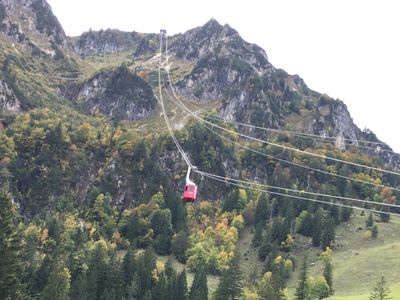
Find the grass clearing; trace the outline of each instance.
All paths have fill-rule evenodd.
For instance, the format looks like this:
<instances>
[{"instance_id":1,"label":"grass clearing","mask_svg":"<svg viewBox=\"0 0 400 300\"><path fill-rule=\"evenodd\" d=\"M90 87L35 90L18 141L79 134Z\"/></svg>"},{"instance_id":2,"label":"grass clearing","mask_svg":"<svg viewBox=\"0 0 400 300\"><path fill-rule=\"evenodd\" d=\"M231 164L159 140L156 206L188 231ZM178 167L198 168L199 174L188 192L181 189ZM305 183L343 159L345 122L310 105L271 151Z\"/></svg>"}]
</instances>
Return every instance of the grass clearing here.
<instances>
[{"instance_id":1,"label":"grass clearing","mask_svg":"<svg viewBox=\"0 0 400 300\"><path fill-rule=\"evenodd\" d=\"M236 246L239 252L240 256L240 266L243 276L244 282L251 282L261 274L263 269L263 263L259 261L258 256L258 247L256 250L252 245L252 241L253 237L252 226L247 226L240 232L240 236Z\"/></svg>"},{"instance_id":2,"label":"grass clearing","mask_svg":"<svg viewBox=\"0 0 400 300\"><path fill-rule=\"evenodd\" d=\"M334 296L330 298L333 300L364 300L369 299L370 293L369 291L368 293L357 295L338 296ZM395 300L400 299L400 283L398 283L391 286L390 287L390 292L391 290L390 296L392 300ZM372 286L371 289L372 291Z\"/></svg>"},{"instance_id":3,"label":"grass clearing","mask_svg":"<svg viewBox=\"0 0 400 300\"><path fill-rule=\"evenodd\" d=\"M382 275L383 275L392 291L392 299L400 299L400 243L399 236L400 228L399 219L393 217L391 222L387 223L374 222L378 225L379 234L377 239L370 238L370 232L365 229L365 221L368 216L362 216L357 212L348 222L340 225L336 231L336 238L335 247L333 253L333 273L334 277L333 281L335 294L332 299L344 300L345 299L367 299L372 288ZM309 276L320 276L322 273L322 265L318 258L321 251L320 249L313 248L305 250L300 250L293 253L297 261L300 261L302 256L307 255L311 264L309 271ZM292 297L294 293L299 270L296 270L292 275L288 283L289 293Z\"/></svg>"}]
</instances>

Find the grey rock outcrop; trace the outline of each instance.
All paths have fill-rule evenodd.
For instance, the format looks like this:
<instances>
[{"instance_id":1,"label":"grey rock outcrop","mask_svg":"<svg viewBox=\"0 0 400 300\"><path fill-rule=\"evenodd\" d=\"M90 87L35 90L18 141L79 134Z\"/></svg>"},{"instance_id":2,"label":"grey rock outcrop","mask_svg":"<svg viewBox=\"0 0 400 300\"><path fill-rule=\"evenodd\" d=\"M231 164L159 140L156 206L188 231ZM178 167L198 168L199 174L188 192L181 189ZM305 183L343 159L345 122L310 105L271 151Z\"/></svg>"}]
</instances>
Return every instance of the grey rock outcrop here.
<instances>
[{"instance_id":1,"label":"grey rock outcrop","mask_svg":"<svg viewBox=\"0 0 400 300\"><path fill-rule=\"evenodd\" d=\"M191 73L177 83L177 87L181 93L190 98L208 102L226 98L227 94L231 94L235 90L245 85L249 78L255 74L260 75L273 70L272 65L268 62L268 58L264 50L256 45L245 42L234 29L227 25L222 26L216 20L212 19L203 26L193 29L177 37L171 47L170 52L175 54L177 58L189 61L194 61L195 65Z\"/></svg>"},{"instance_id":2,"label":"grey rock outcrop","mask_svg":"<svg viewBox=\"0 0 400 300\"><path fill-rule=\"evenodd\" d=\"M20 103L13 91L8 87L7 83L2 80L0 80L0 110L5 110L11 112L20 112L21 110Z\"/></svg>"},{"instance_id":3,"label":"grey rock outcrop","mask_svg":"<svg viewBox=\"0 0 400 300\"><path fill-rule=\"evenodd\" d=\"M103 72L96 75L82 85L74 96L75 100L83 101L83 108L88 113L94 113L97 111L103 114L112 120L129 120L129 121L142 119L150 116L155 110L157 101L150 86L140 77L133 74L125 67L121 67L115 70Z\"/></svg>"},{"instance_id":4,"label":"grey rock outcrop","mask_svg":"<svg viewBox=\"0 0 400 300\"><path fill-rule=\"evenodd\" d=\"M75 39L74 46L75 51L82 56L104 55L123 52L127 51L131 51L133 57L137 57L143 54L154 54L158 49L159 36L155 34L145 34L134 32L125 32L117 30L107 29L108 30L92 31L87 31Z\"/></svg>"},{"instance_id":5,"label":"grey rock outcrop","mask_svg":"<svg viewBox=\"0 0 400 300\"><path fill-rule=\"evenodd\" d=\"M31 48L34 55L48 56L55 57L60 54L60 49L71 49L70 43L61 25L56 17L53 13L50 5L44 0L3 0L0 4L0 33L18 43Z\"/></svg>"}]
</instances>

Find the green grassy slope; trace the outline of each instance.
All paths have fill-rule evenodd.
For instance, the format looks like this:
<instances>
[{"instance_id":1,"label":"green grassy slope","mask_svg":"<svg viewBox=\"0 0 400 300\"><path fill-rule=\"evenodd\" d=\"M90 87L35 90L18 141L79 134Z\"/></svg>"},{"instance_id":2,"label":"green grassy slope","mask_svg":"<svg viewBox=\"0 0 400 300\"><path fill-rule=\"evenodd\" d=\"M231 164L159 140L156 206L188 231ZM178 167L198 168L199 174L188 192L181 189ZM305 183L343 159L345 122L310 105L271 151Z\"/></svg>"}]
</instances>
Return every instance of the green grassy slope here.
<instances>
[{"instance_id":1,"label":"green grassy slope","mask_svg":"<svg viewBox=\"0 0 400 300\"><path fill-rule=\"evenodd\" d=\"M400 241L399 237L400 227L400 220L392 217L392 221L388 223L378 223L379 234L377 239L371 239L370 234L365 228L365 224L366 216L360 216L358 212L348 223L341 224L337 229L335 248L333 252L334 280L334 284L335 294L332 299L342 300L347 299L351 300L362 299L368 299L368 296L373 286L380 276L385 277L392 291L393 299L400 299ZM301 250L294 252L295 257L299 258L307 254L311 265L309 271L310 276L319 276L322 272L322 267L318 257L321 251L319 249L311 248L313 249ZM293 295L298 275L298 269L291 277L288 284L290 295Z\"/></svg>"},{"instance_id":2,"label":"green grassy slope","mask_svg":"<svg viewBox=\"0 0 400 300\"><path fill-rule=\"evenodd\" d=\"M336 296L332 297L332 300L364 300L369 299L370 293L370 292L367 293L358 295L340 296ZM391 299L394 300L400 299L400 283L397 284L389 286L391 291L390 295Z\"/></svg>"}]
</instances>

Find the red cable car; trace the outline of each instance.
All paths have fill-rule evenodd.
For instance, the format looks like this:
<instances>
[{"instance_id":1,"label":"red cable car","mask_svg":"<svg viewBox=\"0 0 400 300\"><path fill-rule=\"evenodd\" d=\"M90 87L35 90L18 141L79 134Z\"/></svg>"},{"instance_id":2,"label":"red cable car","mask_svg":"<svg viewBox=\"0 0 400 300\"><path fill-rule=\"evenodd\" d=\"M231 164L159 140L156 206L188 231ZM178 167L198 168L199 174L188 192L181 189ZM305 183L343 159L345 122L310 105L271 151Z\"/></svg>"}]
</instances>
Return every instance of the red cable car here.
<instances>
[{"instance_id":1,"label":"red cable car","mask_svg":"<svg viewBox=\"0 0 400 300\"><path fill-rule=\"evenodd\" d=\"M191 168L189 166L186 177L186 182L184 191L182 196L181 199L186 201L187 202L195 202L197 195L197 185L189 179L190 175Z\"/></svg>"}]
</instances>

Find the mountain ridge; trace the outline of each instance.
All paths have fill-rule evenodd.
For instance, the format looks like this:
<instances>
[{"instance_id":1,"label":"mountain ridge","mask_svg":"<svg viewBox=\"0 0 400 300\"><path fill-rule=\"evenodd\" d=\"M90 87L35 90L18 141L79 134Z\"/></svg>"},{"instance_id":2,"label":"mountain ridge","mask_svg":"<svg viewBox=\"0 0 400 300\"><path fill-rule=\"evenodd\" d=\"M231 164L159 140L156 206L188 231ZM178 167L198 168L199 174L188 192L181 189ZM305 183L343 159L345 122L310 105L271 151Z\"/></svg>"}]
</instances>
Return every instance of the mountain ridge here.
<instances>
[{"instance_id":1,"label":"mountain ridge","mask_svg":"<svg viewBox=\"0 0 400 300\"><path fill-rule=\"evenodd\" d=\"M345 150L353 149L348 140L358 147L359 140L380 141L372 132L360 130L354 123L344 103L309 89L299 75L290 75L283 70L275 68L268 60L266 52L256 45L245 42L236 31L226 24L221 26L214 18L205 24L181 34L169 37L169 68L173 83L179 95L186 101L199 104L204 108L217 107L217 115L230 121L246 123L261 127L291 130L319 135L323 141L325 137L335 138L335 148ZM158 86L158 36L153 34L125 33L117 30L107 30L100 32L84 33L80 43L78 38L71 42L75 47L82 45L75 58L69 48L60 48L63 58L45 56L36 61L24 56L24 48L28 55L31 50L21 41L20 55L11 54L13 37L4 37L11 40L3 52L4 65L2 74L7 80L3 85L1 103L4 112L20 111L21 115L33 109L49 108L53 112L66 110L68 114L77 114L74 118L81 120L94 118L82 130L82 137L75 142L81 145L91 125L100 122L110 122L110 127L119 132L118 126L129 126L123 130L129 132L131 126L143 136L163 135L166 131L159 118L160 110L155 97ZM400 165L400 155L390 153L390 146L374 144L368 149L363 149L362 153L372 156L379 164L398 170ZM86 178L93 178L97 172L116 179L128 174L122 163L122 157L111 163L108 157L106 166L90 169L91 174ZM131 201L134 194L126 181L122 181L121 191L112 183L111 193L123 206ZM224 174L223 165L229 166L226 174L231 176L240 174L233 166L239 162L230 155L214 153L220 162L213 165ZM185 125L193 126L177 108L169 108L168 115L177 122L176 127L186 132ZM164 162L169 159L162 154L161 164L177 176L180 164L177 151L169 149L169 156L176 158L176 162ZM267 140L277 136L251 127L237 127L239 132ZM251 166L250 174L263 174L260 180L270 180L273 173L261 166ZM121 149L133 147L131 142L126 141L115 149L114 143L108 144L109 150L124 153ZM297 142L294 146L302 149L319 146L315 141ZM38 73L47 81L35 80L35 87L20 85L35 77ZM32 91L37 92L36 86L42 88L43 102L34 102L37 98ZM137 134L118 133L124 138L133 137ZM32 70L23 78L21 70ZM146 181L142 178L137 182L137 188ZM87 190L79 188L82 198ZM3 121L4 127L10 127L9 121ZM194 160L202 160L204 156L194 156ZM211 195L216 189L211 189L205 193ZM121 82L136 82L131 86ZM201 145L196 145L195 151L202 149ZM99 167L105 161L92 164ZM77 124L67 128L80 128ZM93 184L92 180L82 185ZM101 159L108 156L103 152ZM138 195L147 194L141 190ZM41 112L39 116L49 114ZM289 136L281 139L290 140ZM70 170L72 175L77 170ZM77 138L71 135L70 140Z\"/></svg>"}]
</instances>

